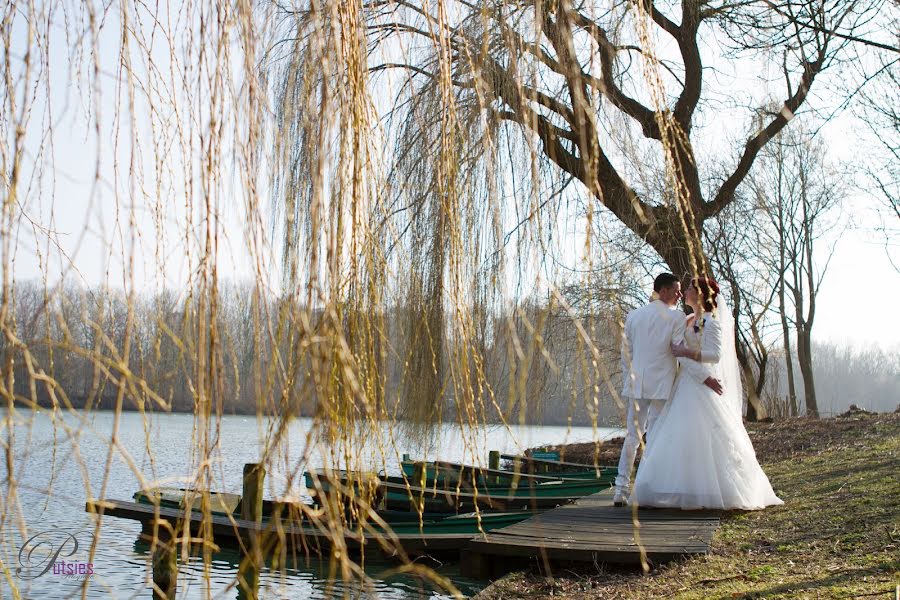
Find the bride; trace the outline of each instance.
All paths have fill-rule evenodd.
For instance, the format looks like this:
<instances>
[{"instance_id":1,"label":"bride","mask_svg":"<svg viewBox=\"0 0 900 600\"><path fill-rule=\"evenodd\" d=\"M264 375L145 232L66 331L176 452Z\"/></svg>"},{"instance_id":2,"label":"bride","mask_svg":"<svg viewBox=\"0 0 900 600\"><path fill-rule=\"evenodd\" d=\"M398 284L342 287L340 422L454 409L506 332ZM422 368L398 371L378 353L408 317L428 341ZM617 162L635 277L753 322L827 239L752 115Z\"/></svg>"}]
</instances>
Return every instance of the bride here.
<instances>
[{"instance_id":1,"label":"bride","mask_svg":"<svg viewBox=\"0 0 900 600\"><path fill-rule=\"evenodd\" d=\"M751 442L742 422L742 391L734 344L734 328L732 316L718 296L719 288L714 279L699 277L692 280L683 299L693 310L686 323L685 344L673 346L673 352L679 359L680 370L673 389L673 395L656 422L637 472L631 503L641 506L671 507L685 509L758 509L783 503L775 494L755 455Z\"/></svg>"}]
</instances>

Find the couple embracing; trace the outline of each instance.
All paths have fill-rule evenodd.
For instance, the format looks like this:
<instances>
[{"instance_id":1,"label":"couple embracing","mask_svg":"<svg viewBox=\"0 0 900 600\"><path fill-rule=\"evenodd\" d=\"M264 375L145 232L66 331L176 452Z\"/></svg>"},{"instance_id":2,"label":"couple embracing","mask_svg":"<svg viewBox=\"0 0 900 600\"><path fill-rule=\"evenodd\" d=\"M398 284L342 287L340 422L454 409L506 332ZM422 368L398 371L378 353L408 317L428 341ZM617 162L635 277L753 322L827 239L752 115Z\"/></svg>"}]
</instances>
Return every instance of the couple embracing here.
<instances>
[{"instance_id":1,"label":"couple embracing","mask_svg":"<svg viewBox=\"0 0 900 600\"><path fill-rule=\"evenodd\" d=\"M626 435L619 463L614 503L687 509L758 509L782 503L759 465L742 420L742 389L735 349L733 318L719 295L718 284L711 278L695 277L684 291L684 303L693 310L687 317L676 307L682 295L680 280L670 273L662 273L654 282L654 300L628 314L625 324L622 352L623 374L623 398L627 405ZM647 443L631 490L631 477L637 448L645 431Z\"/></svg>"}]
</instances>

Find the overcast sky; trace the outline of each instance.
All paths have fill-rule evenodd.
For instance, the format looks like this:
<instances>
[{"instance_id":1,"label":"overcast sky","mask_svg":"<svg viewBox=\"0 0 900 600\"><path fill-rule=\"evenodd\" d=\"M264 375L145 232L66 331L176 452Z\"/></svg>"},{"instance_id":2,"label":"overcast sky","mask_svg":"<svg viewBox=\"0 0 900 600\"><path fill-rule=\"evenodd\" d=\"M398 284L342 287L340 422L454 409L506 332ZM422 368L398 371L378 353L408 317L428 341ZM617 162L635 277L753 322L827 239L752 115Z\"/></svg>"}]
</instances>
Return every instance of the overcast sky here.
<instances>
[{"instance_id":1,"label":"overcast sky","mask_svg":"<svg viewBox=\"0 0 900 600\"><path fill-rule=\"evenodd\" d=\"M188 184L179 179L177 166L156 189L136 189L124 168L131 159L128 141L131 126L145 139L150 139L149 107L138 94L133 113L128 107L127 89L117 86L118 63L116 29L109 27L100 37L109 49L100 53L101 87L100 99L75 85L79 78L77 70L91 68L89 57L82 65L73 60L72 45L61 27L56 27L49 38L50 95L45 84L39 87L26 139L27 150L25 173L33 173L36 160L52 166L40 181L27 182L22 207L28 218L19 220L14 269L16 279L42 278L42 262L49 280L56 281L61 273L90 287L104 282L122 288L127 280L123 273L132 270L137 288L149 290L182 286L187 277L189 246L193 253L200 241L199 225L178 200ZM891 306L900 296L900 253L896 223L888 223L895 235L893 244L886 243L876 199L855 192L844 201L844 217L851 225L840 238L827 241L835 250L820 296L813 337L861 345L874 344L900 350L900 320L889 316L881 305ZM247 250L245 221L239 181L226 181L218 198L221 230L220 277L237 281L253 280L255 268ZM851 162L870 153L872 147L848 114L822 129L833 157ZM177 147L172 146L172 156L162 156L150 145L137 146L143 151L133 162L148 171L163 162L180 163ZM278 270L271 249L260 254L264 273L276 283ZM100 182L94 181L99 144L89 117L98 106L100 115ZM25 49L24 32L20 22L11 58L20 61ZM167 52L153 50L158 69L165 70ZM160 206L154 199L161 193L171 199ZM47 134L48 115L52 116L53 134ZM126 261L134 248L134 269ZM199 140L202 126L194 132ZM141 65L132 67L140 74ZM858 293L864 287L865 299Z\"/></svg>"}]
</instances>

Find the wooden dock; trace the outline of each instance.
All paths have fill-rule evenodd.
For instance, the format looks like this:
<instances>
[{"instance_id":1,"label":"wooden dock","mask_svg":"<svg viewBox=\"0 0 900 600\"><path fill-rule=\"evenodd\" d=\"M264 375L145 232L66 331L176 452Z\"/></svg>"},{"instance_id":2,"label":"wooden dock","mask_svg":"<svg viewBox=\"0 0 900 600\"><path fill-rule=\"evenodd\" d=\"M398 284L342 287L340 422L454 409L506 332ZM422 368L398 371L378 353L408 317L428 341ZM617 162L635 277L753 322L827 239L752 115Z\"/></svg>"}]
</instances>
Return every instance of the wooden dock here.
<instances>
[{"instance_id":1,"label":"wooden dock","mask_svg":"<svg viewBox=\"0 0 900 600\"><path fill-rule=\"evenodd\" d=\"M261 523L219 514L204 515L198 510L187 512L181 509L149 506L144 504L121 500L108 500L101 502L87 502L85 510L90 513L99 513L102 507L104 515L138 521L142 523L142 534L148 539L155 537L165 537L163 523L180 531L186 524L194 535L201 536L205 531L211 535L215 543L228 545L249 544L254 536L258 537L266 555L271 554L283 541L288 551L300 554L324 554L338 537L338 544L351 550L358 550L365 546L369 552L377 552L388 557L406 552L413 555L436 554L447 552L457 553L472 537L472 533L431 534L427 532L394 534L389 536L382 533L364 532L348 529L336 534L323 526L299 525L287 521L277 522L266 521Z\"/></svg>"},{"instance_id":2,"label":"wooden dock","mask_svg":"<svg viewBox=\"0 0 900 600\"><path fill-rule=\"evenodd\" d=\"M535 516L525 521L479 536L468 543L461 557L462 574L473 578L490 579L520 567L525 562L539 558L547 567L552 562L610 563L640 565L643 558L650 563L666 562L679 557L708 553L712 536L719 524L718 511L685 511L669 509L641 509L637 511L637 525L632 508L612 506L612 490L607 490Z\"/></svg>"},{"instance_id":3,"label":"wooden dock","mask_svg":"<svg viewBox=\"0 0 900 600\"><path fill-rule=\"evenodd\" d=\"M459 558L463 576L490 580L538 559L548 571L554 563L588 562L640 565L643 561L661 563L685 556L707 554L712 536L719 524L718 511L685 511L666 509L641 509L635 514L629 507L619 508L612 506L612 488L541 513L518 523L475 536L471 533L396 533L386 536L382 533L345 530L336 534L325 528L290 520L261 522L220 514L207 515L206 521L198 510L191 511L118 500L86 503L86 511L96 513L103 509L104 515L140 521L146 538L169 538L173 529L181 532L186 525L194 536L210 535L218 543L257 547L265 555L278 554L282 548L298 555L324 554L334 542L351 551L365 550L382 557L449 554Z\"/></svg>"}]
</instances>

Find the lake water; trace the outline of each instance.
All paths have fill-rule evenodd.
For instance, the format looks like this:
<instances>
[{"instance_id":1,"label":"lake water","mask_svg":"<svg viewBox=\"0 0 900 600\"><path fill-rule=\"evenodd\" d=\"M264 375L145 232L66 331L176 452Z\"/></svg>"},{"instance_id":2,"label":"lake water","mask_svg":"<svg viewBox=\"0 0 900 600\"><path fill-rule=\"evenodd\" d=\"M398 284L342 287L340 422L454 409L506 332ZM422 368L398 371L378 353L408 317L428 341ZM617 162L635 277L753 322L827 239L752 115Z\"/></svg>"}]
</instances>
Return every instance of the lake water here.
<instances>
[{"instance_id":1,"label":"lake water","mask_svg":"<svg viewBox=\"0 0 900 600\"><path fill-rule=\"evenodd\" d=\"M13 466L18 504L10 507L6 460L2 460L3 519L0 529L0 560L23 598L81 598L81 585L78 579L49 571L36 577L51 545L57 547L71 535L82 545L69 559L85 563L94 519L83 510L87 497L99 497L114 419L111 411L58 417L19 411L14 418ZM130 456L132 468L119 452L114 456L104 498L129 500L142 483L134 471L140 472L146 484L170 485L187 482L197 464L192 448L195 438L195 418L189 414L162 414L144 417L137 413L122 413L119 423L120 448ZM485 463L488 449L511 453L542 444L580 442L620 435L622 430L606 428L537 426L488 426L472 431L445 424L430 447L420 448L400 433L386 452L378 452L375 442L355 454L367 458L371 467L399 473L397 456L407 451L417 458ZM151 598L148 546L138 540L139 522L107 517L103 522L87 598ZM327 565L312 560L307 568L260 572L260 597L313 599L344 596L394 598L445 597L411 578L381 576L390 564L368 564L366 570L373 580L365 587L355 584L349 589L339 582L328 584ZM260 460L267 421L250 416L224 416L219 423L220 446L212 465L213 489L240 493L243 464ZM212 565L203 565L199 557L179 566L178 598L238 598L234 584L239 555L235 550L216 553ZM286 490L285 471L320 466L324 459L315 455L304 461L303 454L312 420L299 418L293 422L267 475L266 497L306 495L301 480ZM460 577L456 565L439 566L438 573L450 578L466 595L478 591L482 584ZM0 598L12 596L9 581L0 577ZM23 542L37 535L29 547L38 546L30 558L22 550ZM8 429L2 431L4 450L9 446ZM65 554L75 548L70 539Z\"/></svg>"}]
</instances>

